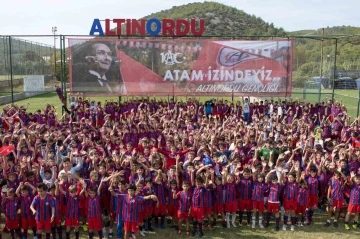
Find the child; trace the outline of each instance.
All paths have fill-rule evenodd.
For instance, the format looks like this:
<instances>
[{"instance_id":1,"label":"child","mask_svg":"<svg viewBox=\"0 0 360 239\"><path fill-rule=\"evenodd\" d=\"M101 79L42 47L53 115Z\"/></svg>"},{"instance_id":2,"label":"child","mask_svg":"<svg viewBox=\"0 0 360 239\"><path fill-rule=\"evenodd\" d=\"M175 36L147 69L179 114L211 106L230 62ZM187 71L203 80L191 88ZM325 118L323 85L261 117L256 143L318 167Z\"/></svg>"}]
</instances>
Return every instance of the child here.
<instances>
[{"instance_id":1,"label":"child","mask_svg":"<svg viewBox=\"0 0 360 239\"><path fill-rule=\"evenodd\" d=\"M15 197L15 191L12 187L7 190L7 196L2 203L2 211L4 212L6 220L6 225L5 225L8 230L10 230L11 238L15 239L15 231L16 233L20 239L22 238L22 236L19 223L20 221L20 217L18 213L18 211L20 208L20 204L18 198Z\"/></svg>"},{"instance_id":2,"label":"child","mask_svg":"<svg viewBox=\"0 0 360 239\"><path fill-rule=\"evenodd\" d=\"M55 217L55 203L54 199L51 195L47 193L48 188L47 187L44 183L40 183L37 187L37 191L38 195L34 197L34 198L30 207L31 210L35 216L37 231L37 239L41 239L43 230L46 234L46 239L50 239L51 222L53 222Z\"/></svg>"},{"instance_id":3,"label":"child","mask_svg":"<svg viewBox=\"0 0 360 239\"><path fill-rule=\"evenodd\" d=\"M280 206L280 198L281 186L282 182L281 173L279 175L279 179L277 175L271 174L277 170L275 169L269 172L266 177L266 182L269 182L269 193L267 206L266 225L264 226L268 227L270 222L271 214L274 214L276 222L275 229L275 231L279 231L280 217L280 212L279 214Z\"/></svg>"},{"instance_id":4,"label":"child","mask_svg":"<svg viewBox=\"0 0 360 239\"><path fill-rule=\"evenodd\" d=\"M97 231L98 233L99 238L101 239L103 238L102 225L102 221L100 203L100 196L101 187L97 187L99 188L88 188L90 189L84 191L85 197L86 197L87 215L88 229L89 239L92 239L94 236L94 231Z\"/></svg>"},{"instance_id":5,"label":"child","mask_svg":"<svg viewBox=\"0 0 360 239\"><path fill-rule=\"evenodd\" d=\"M179 230L178 228L177 221L178 203L178 201L173 196L174 190L176 194L178 191L179 193L178 183L178 179L176 180L171 180L170 183L170 187L168 201L168 210L167 208L168 216L170 216L172 218L173 228L176 228L174 229Z\"/></svg>"},{"instance_id":6,"label":"child","mask_svg":"<svg viewBox=\"0 0 360 239\"><path fill-rule=\"evenodd\" d=\"M301 215L301 221L299 224L300 227L304 226L305 217L306 213L306 209L309 204L309 189L308 189L306 181L303 179L301 179L299 185L300 186L299 189L297 201L298 204L296 210L296 215L302 214Z\"/></svg>"},{"instance_id":7,"label":"child","mask_svg":"<svg viewBox=\"0 0 360 239\"><path fill-rule=\"evenodd\" d=\"M223 185L221 176L216 176L215 179L215 184L213 206L213 213L214 211L213 218L213 222L212 226L213 228L216 224L216 219L219 213L220 214L221 214L223 228L226 228L226 225L224 211L224 199L223 195L224 191L224 185Z\"/></svg>"},{"instance_id":8,"label":"child","mask_svg":"<svg viewBox=\"0 0 360 239\"><path fill-rule=\"evenodd\" d=\"M178 200L178 204L179 204L177 215L178 223L178 235L182 235L181 227L184 220L186 224L186 235L190 237L189 222L189 215L190 211L191 195L189 191L190 185L191 184L187 181L183 181L182 187L183 191L181 191L177 192L174 188L173 190L172 188L173 198Z\"/></svg>"},{"instance_id":9,"label":"child","mask_svg":"<svg viewBox=\"0 0 360 239\"><path fill-rule=\"evenodd\" d=\"M204 184L204 179L201 177L197 177L195 180L196 186L193 186L192 193L192 201L191 205L190 214L193 220L193 230L191 236L195 236L197 232L197 226L199 226L199 236L202 237L204 236L202 226L204 219L204 197L206 192L206 188L208 181L208 175L206 175L205 187Z\"/></svg>"},{"instance_id":10,"label":"child","mask_svg":"<svg viewBox=\"0 0 360 239\"><path fill-rule=\"evenodd\" d=\"M145 230L150 231L148 232L153 232L154 230L151 225L151 222L154 209L153 206L153 202L149 200L148 200L146 201L145 202L145 209L144 207L147 216L145 226ZM145 179L146 186L143 188L144 194L144 195L148 196L149 195L153 195L155 194L152 182L152 179L149 177Z\"/></svg>"},{"instance_id":11,"label":"child","mask_svg":"<svg viewBox=\"0 0 360 239\"><path fill-rule=\"evenodd\" d=\"M65 217L66 235L66 239L70 239L70 231L72 227L74 227L75 233L75 239L79 239L79 221L80 211L79 207L80 199L80 195L84 193L84 190L86 190L86 185L84 181L80 181L82 182L83 190L79 193L77 193L77 189L76 185L73 185L69 186L68 192L64 191L57 180L55 182L56 186L63 195L65 195L66 199L66 213Z\"/></svg>"},{"instance_id":12,"label":"child","mask_svg":"<svg viewBox=\"0 0 360 239\"><path fill-rule=\"evenodd\" d=\"M60 213L61 208L59 191L58 186L59 186L58 183L56 184L54 184L48 188L51 188L49 189L50 195L54 197L55 207L55 217L53 221L51 223L51 231L53 239L56 239L56 230L60 239L62 238L61 216L61 211Z\"/></svg>"},{"instance_id":13,"label":"child","mask_svg":"<svg viewBox=\"0 0 360 239\"><path fill-rule=\"evenodd\" d=\"M329 227L331 222L330 221L334 208L336 208L335 211L335 216L333 224L336 229L338 225L337 219L338 221L340 209L344 206L343 184L341 177L343 177L343 180L346 180L346 176L342 174L341 170L339 170L334 172L334 176L330 179L329 183L329 187L327 193L327 197L329 202L328 209L328 217L326 222L324 225L325 227Z\"/></svg>"},{"instance_id":14,"label":"child","mask_svg":"<svg viewBox=\"0 0 360 239\"><path fill-rule=\"evenodd\" d=\"M161 218L160 225L161 229L165 229L165 223L164 225L165 220L166 208L166 192L168 189L166 185L163 181L166 177L164 176L162 172L160 168L157 172L156 179L155 177L153 188L154 186L154 191L159 201L159 206L155 208L154 207L155 227L158 228L159 226L158 219L159 215Z\"/></svg>"},{"instance_id":15,"label":"child","mask_svg":"<svg viewBox=\"0 0 360 239\"><path fill-rule=\"evenodd\" d=\"M296 174L292 172L288 174L287 181L285 184L284 191L284 207L285 211L283 229L285 231L287 230L288 216L292 217L291 218L291 231L295 231L296 217L295 211L297 207L297 202L298 192L299 190L298 183L300 180L300 172L298 169Z\"/></svg>"},{"instance_id":16,"label":"child","mask_svg":"<svg viewBox=\"0 0 360 239\"><path fill-rule=\"evenodd\" d=\"M246 168L245 168L240 176L240 181L237 185L237 192L239 196L238 202L239 216L239 225L242 226L242 219L244 211L246 210L247 222L248 225L250 225L251 219L251 213L253 209L252 206L252 188L253 182L250 169Z\"/></svg>"},{"instance_id":17,"label":"child","mask_svg":"<svg viewBox=\"0 0 360 239\"><path fill-rule=\"evenodd\" d=\"M129 238L130 233L132 232L134 233L136 238L139 238L139 213L138 208L139 210L138 203L144 202L142 201L147 200L151 199L152 201L157 201L157 197L155 195L151 195L143 197L134 195L136 191L136 187L133 183L128 186L128 194L117 194L118 199L122 198L121 199L122 203L122 216L124 223L124 238ZM116 197L116 193L111 189L110 189L112 194Z\"/></svg>"},{"instance_id":18,"label":"child","mask_svg":"<svg viewBox=\"0 0 360 239\"><path fill-rule=\"evenodd\" d=\"M352 226L355 229L359 226L358 221L360 210L360 175L357 175L353 172L351 172L351 177L350 181L351 187L349 205L347 211L347 213L345 219L345 229L348 230L350 229L349 224L349 220L352 213L354 214L354 222Z\"/></svg>"},{"instance_id":19,"label":"child","mask_svg":"<svg viewBox=\"0 0 360 239\"><path fill-rule=\"evenodd\" d=\"M263 227L262 222L263 218L262 214L264 210L264 198L265 192L268 188L264 181L264 177L265 178L263 174L259 174L256 176L255 172L253 176L254 177L253 188L252 196L253 206L252 225L252 229L255 229L256 221L256 214L259 213L259 225L262 229ZM255 179L257 176L257 180Z\"/></svg>"},{"instance_id":20,"label":"child","mask_svg":"<svg viewBox=\"0 0 360 239\"><path fill-rule=\"evenodd\" d=\"M230 174L228 174L228 166L224 171L224 177L223 181L225 193L225 208L226 216L227 228L230 228L230 213L232 216L231 221L232 227L236 227L235 221L236 219L237 206L236 193L236 189L234 180L234 176Z\"/></svg>"},{"instance_id":21,"label":"child","mask_svg":"<svg viewBox=\"0 0 360 239\"><path fill-rule=\"evenodd\" d=\"M36 189L31 184L27 183L23 183L21 182L16 192L17 197L20 199L21 215L21 227L23 230L23 238L27 239L27 233L28 229L32 229L34 237L36 236L36 226L35 219L32 213L31 214L30 206L34 197L29 194L30 190L35 193Z\"/></svg>"},{"instance_id":22,"label":"child","mask_svg":"<svg viewBox=\"0 0 360 239\"><path fill-rule=\"evenodd\" d=\"M318 206L318 202L319 188L320 179L319 178L319 169L316 167L311 167L310 170L310 175L305 177L308 187L309 193L308 208L306 211L306 215L307 219L306 221L306 225L310 225L313 222L312 219L314 211ZM316 165L317 166L315 162L314 165ZM309 167L311 164L310 162Z\"/></svg>"}]
</instances>

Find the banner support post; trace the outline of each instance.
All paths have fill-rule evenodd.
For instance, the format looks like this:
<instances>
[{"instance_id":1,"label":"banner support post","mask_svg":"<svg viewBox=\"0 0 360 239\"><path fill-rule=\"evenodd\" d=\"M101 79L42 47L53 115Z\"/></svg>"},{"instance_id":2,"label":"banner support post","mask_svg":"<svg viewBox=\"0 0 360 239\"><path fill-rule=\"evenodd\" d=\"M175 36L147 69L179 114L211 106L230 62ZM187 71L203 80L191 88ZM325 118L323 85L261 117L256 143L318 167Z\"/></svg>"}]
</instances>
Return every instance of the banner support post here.
<instances>
[{"instance_id":1,"label":"banner support post","mask_svg":"<svg viewBox=\"0 0 360 239\"><path fill-rule=\"evenodd\" d=\"M9 36L9 55L10 63L9 61L10 71L10 76L11 92L11 102L14 103L14 97L13 80L13 75L12 58L12 43L11 36Z\"/></svg>"}]
</instances>

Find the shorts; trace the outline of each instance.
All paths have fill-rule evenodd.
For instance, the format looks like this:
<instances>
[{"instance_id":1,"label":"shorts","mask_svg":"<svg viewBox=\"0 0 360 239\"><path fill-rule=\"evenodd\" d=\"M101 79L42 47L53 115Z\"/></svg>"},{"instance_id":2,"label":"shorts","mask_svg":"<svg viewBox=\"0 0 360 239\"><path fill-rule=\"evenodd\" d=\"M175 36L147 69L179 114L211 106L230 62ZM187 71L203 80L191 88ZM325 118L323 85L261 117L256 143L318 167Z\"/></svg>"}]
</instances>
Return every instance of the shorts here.
<instances>
[{"instance_id":1,"label":"shorts","mask_svg":"<svg viewBox=\"0 0 360 239\"><path fill-rule=\"evenodd\" d=\"M262 201L253 201L253 209L255 209L260 213L262 213L264 210L264 202Z\"/></svg>"},{"instance_id":2,"label":"shorts","mask_svg":"<svg viewBox=\"0 0 360 239\"><path fill-rule=\"evenodd\" d=\"M21 221L21 228L24 229L31 229L35 227L36 227L36 222L34 218L22 218Z\"/></svg>"},{"instance_id":3,"label":"shorts","mask_svg":"<svg viewBox=\"0 0 360 239\"><path fill-rule=\"evenodd\" d=\"M20 220L6 220L6 228L10 230L18 229L20 225L19 226Z\"/></svg>"},{"instance_id":4,"label":"shorts","mask_svg":"<svg viewBox=\"0 0 360 239\"><path fill-rule=\"evenodd\" d=\"M127 232L133 232L135 233L139 231L139 223L137 222L126 222L125 220L124 225L124 231Z\"/></svg>"},{"instance_id":5,"label":"shorts","mask_svg":"<svg viewBox=\"0 0 360 239\"><path fill-rule=\"evenodd\" d=\"M110 204L109 205L110 200L110 197L106 195L105 196L101 196L100 201L101 208L104 210L105 209L107 209L108 211Z\"/></svg>"},{"instance_id":6,"label":"shorts","mask_svg":"<svg viewBox=\"0 0 360 239\"><path fill-rule=\"evenodd\" d=\"M42 221L36 221L36 225L37 231L50 231L51 229L51 225L50 221L52 220L48 219L50 220Z\"/></svg>"},{"instance_id":7,"label":"shorts","mask_svg":"<svg viewBox=\"0 0 360 239\"><path fill-rule=\"evenodd\" d=\"M166 213L166 205L164 204L160 204L159 207L155 207L153 212L154 216L164 216Z\"/></svg>"},{"instance_id":8,"label":"shorts","mask_svg":"<svg viewBox=\"0 0 360 239\"><path fill-rule=\"evenodd\" d=\"M359 203L358 205L351 204L351 203L348 205L347 212L354 213L360 213L360 207Z\"/></svg>"},{"instance_id":9,"label":"shorts","mask_svg":"<svg viewBox=\"0 0 360 239\"><path fill-rule=\"evenodd\" d=\"M175 205L170 204L169 206L168 204L168 210L167 208L168 216L175 217L176 217L178 209L178 207L179 206Z\"/></svg>"},{"instance_id":10,"label":"shorts","mask_svg":"<svg viewBox=\"0 0 360 239\"><path fill-rule=\"evenodd\" d=\"M318 204L318 196L316 195L309 195L308 201L308 205L307 206L311 208L317 208Z\"/></svg>"},{"instance_id":11,"label":"shorts","mask_svg":"<svg viewBox=\"0 0 360 239\"><path fill-rule=\"evenodd\" d=\"M188 220L189 218L189 213L187 212L181 213L183 212L178 211L177 214L177 218L180 220Z\"/></svg>"},{"instance_id":12,"label":"shorts","mask_svg":"<svg viewBox=\"0 0 360 239\"><path fill-rule=\"evenodd\" d=\"M190 214L192 218L199 222L202 222L204 219L204 208L198 208L192 207L190 210Z\"/></svg>"},{"instance_id":13,"label":"shorts","mask_svg":"<svg viewBox=\"0 0 360 239\"><path fill-rule=\"evenodd\" d=\"M93 218L87 218L88 225L88 229L91 230L96 231L100 231L102 228L102 221L101 217L97 217Z\"/></svg>"},{"instance_id":14,"label":"shorts","mask_svg":"<svg viewBox=\"0 0 360 239\"><path fill-rule=\"evenodd\" d=\"M67 209L66 205L61 205L61 209L60 210L62 215L66 215L66 209Z\"/></svg>"},{"instance_id":15,"label":"shorts","mask_svg":"<svg viewBox=\"0 0 360 239\"><path fill-rule=\"evenodd\" d=\"M147 215L146 214L144 211L140 212L139 212L138 216L139 214L139 221L137 222L142 223L143 222Z\"/></svg>"},{"instance_id":16,"label":"shorts","mask_svg":"<svg viewBox=\"0 0 360 239\"><path fill-rule=\"evenodd\" d=\"M58 217L55 217L51 224L51 226L60 225L61 225L61 216L56 216Z\"/></svg>"},{"instance_id":17,"label":"shorts","mask_svg":"<svg viewBox=\"0 0 360 239\"><path fill-rule=\"evenodd\" d=\"M329 202L329 206L331 207L342 208L344 207L344 203L343 199L339 200L337 200L331 199Z\"/></svg>"},{"instance_id":18,"label":"shorts","mask_svg":"<svg viewBox=\"0 0 360 239\"><path fill-rule=\"evenodd\" d=\"M298 214L305 215L307 207L306 205L298 205L295 211L297 215Z\"/></svg>"},{"instance_id":19,"label":"shorts","mask_svg":"<svg viewBox=\"0 0 360 239\"><path fill-rule=\"evenodd\" d=\"M294 201L286 200L285 198L284 203L284 210L287 211L293 210L295 211L298 205L297 201L296 200Z\"/></svg>"},{"instance_id":20,"label":"shorts","mask_svg":"<svg viewBox=\"0 0 360 239\"><path fill-rule=\"evenodd\" d=\"M252 211L253 206L252 204L252 200L250 199L239 199L238 202L238 207L239 211Z\"/></svg>"},{"instance_id":21,"label":"shorts","mask_svg":"<svg viewBox=\"0 0 360 239\"><path fill-rule=\"evenodd\" d=\"M152 206L150 207L145 207L145 209L144 209L146 213L147 216L149 216L153 215L154 209Z\"/></svg>"},{"instance_id":22,"label":"shorts","mask_svg":"<svg viewBox=\"0 0 360 239\"><path fill-rule=\"evenodd\" d=\"M275 202L268 202L267 205L267 212L270 213L278 213L280 208L280 204L279 202L275 203L277 202L273 203Z\"/></svg>"},{"instance_id":23,"label":"shorts","mask_svg":"<svg viewBox=\"0 0 360 239\"><path fill-rule=\"evenodd\" d=\"M225 212L228 213L233 213L237 212L237 206L238 206L236 201L232 202L229 202L225 203Z\"/></svg>"},{"instance_id":24,"label":"shorts","mask_svg":"<svg viewBox=\"0 0 360 239\"><path fill-rule=\"evenodd\" d=\"M213 211L215 214L224 213L224 205L222 204L216 204L214 205L213 206Z\"/></svg>"},{"instance_id":25,"label":"shorts","mask_svg":"<svg viewBox=\"0 0 360 239\"><path fill-rule=\"evenodd\" d=\"M212 208L210 207L205 207L204 210L204 217L211 216L212 212Z\"/></svg>"},{"instance_id":26,"label":"shorts","mask_svg":"<svg viewBox=\"0 0 360 239\"><path fill-rule=\"evenodd\" d=\"M65 226L68 227L78 227L79 225L79 218L65 218Z\"/></svg>"}]
</instances>

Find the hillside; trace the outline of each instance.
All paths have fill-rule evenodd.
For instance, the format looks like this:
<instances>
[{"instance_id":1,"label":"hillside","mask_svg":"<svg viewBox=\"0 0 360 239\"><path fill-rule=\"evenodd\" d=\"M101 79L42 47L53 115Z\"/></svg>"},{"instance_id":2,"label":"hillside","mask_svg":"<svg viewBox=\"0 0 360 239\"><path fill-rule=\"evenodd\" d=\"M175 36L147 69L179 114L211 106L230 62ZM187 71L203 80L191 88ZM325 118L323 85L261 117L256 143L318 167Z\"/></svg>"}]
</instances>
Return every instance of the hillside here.
<instances>
[{"instance_id":1,"label":"hillside","mask_svg":"<svg viewBox=\"0 0 360 239\"><path fill-rule=\"evenodd\" d=\"M245 12L234 7L226 6L226 5L214 2L205 2L203 3L192 3L180 6L175 6L170 9L161 11L157 13L153 13L144 17L145 19L154 18L169 18L173 19L182 18L188 19L189 18L201 18L205 19L205 23L206 29L204 35L207 36L237 36L252 35L256 36L261 35L276 35L283 36L286 34L284 29L274 27L273 23L268 23L264 21L259 17L245 13Z\"/></svg>"}]
</instances>

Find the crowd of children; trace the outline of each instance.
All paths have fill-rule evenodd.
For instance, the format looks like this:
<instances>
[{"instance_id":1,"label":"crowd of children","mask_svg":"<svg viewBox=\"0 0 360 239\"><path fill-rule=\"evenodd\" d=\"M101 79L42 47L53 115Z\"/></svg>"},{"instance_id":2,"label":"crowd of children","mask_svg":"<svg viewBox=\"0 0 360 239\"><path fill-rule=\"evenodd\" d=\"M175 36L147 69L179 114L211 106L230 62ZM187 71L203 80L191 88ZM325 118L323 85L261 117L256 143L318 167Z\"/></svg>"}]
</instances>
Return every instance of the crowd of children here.
<instances>
[{"instance_id":1,"label":"crowd of children","mask_svg":"<svg viewBox=\"0 0 360 239\"><path fill-rule=\"evenodd\" d=\"M90 239L96 234L101 238L137 238L155 230L159 233L166 227L174 228L179 235L203 236L204 229L212 231L219 221L222 229L245 226L264 228L273 223L276 231L280 229L294 231L296 226L313 225L313 214L327 207L327 218L323 225L338 227L338 218L343 215L346 230L359 228L360 198L360 119L351 120L344 106L330 100L313 104L288 100L251 102L248 98L234 103L215 99L202 103L198 99L190 98L183 102L175 99L167 101L147 98L129 98L123 103L108 101L103 105L77 96L72 98L68 107L63 104L63 115L53 106L47 105L45 109L30 113L26 107L14 104L4 107L1 117L1 161L2 213L5 217L5 231L9 231L12 238L28 238L28 229L39 239L45 234L47 239L62 239L64 230L66 239L70 238L72 228L79 239L79 227L87 231Z\"/></svg>"}]
</instances>

